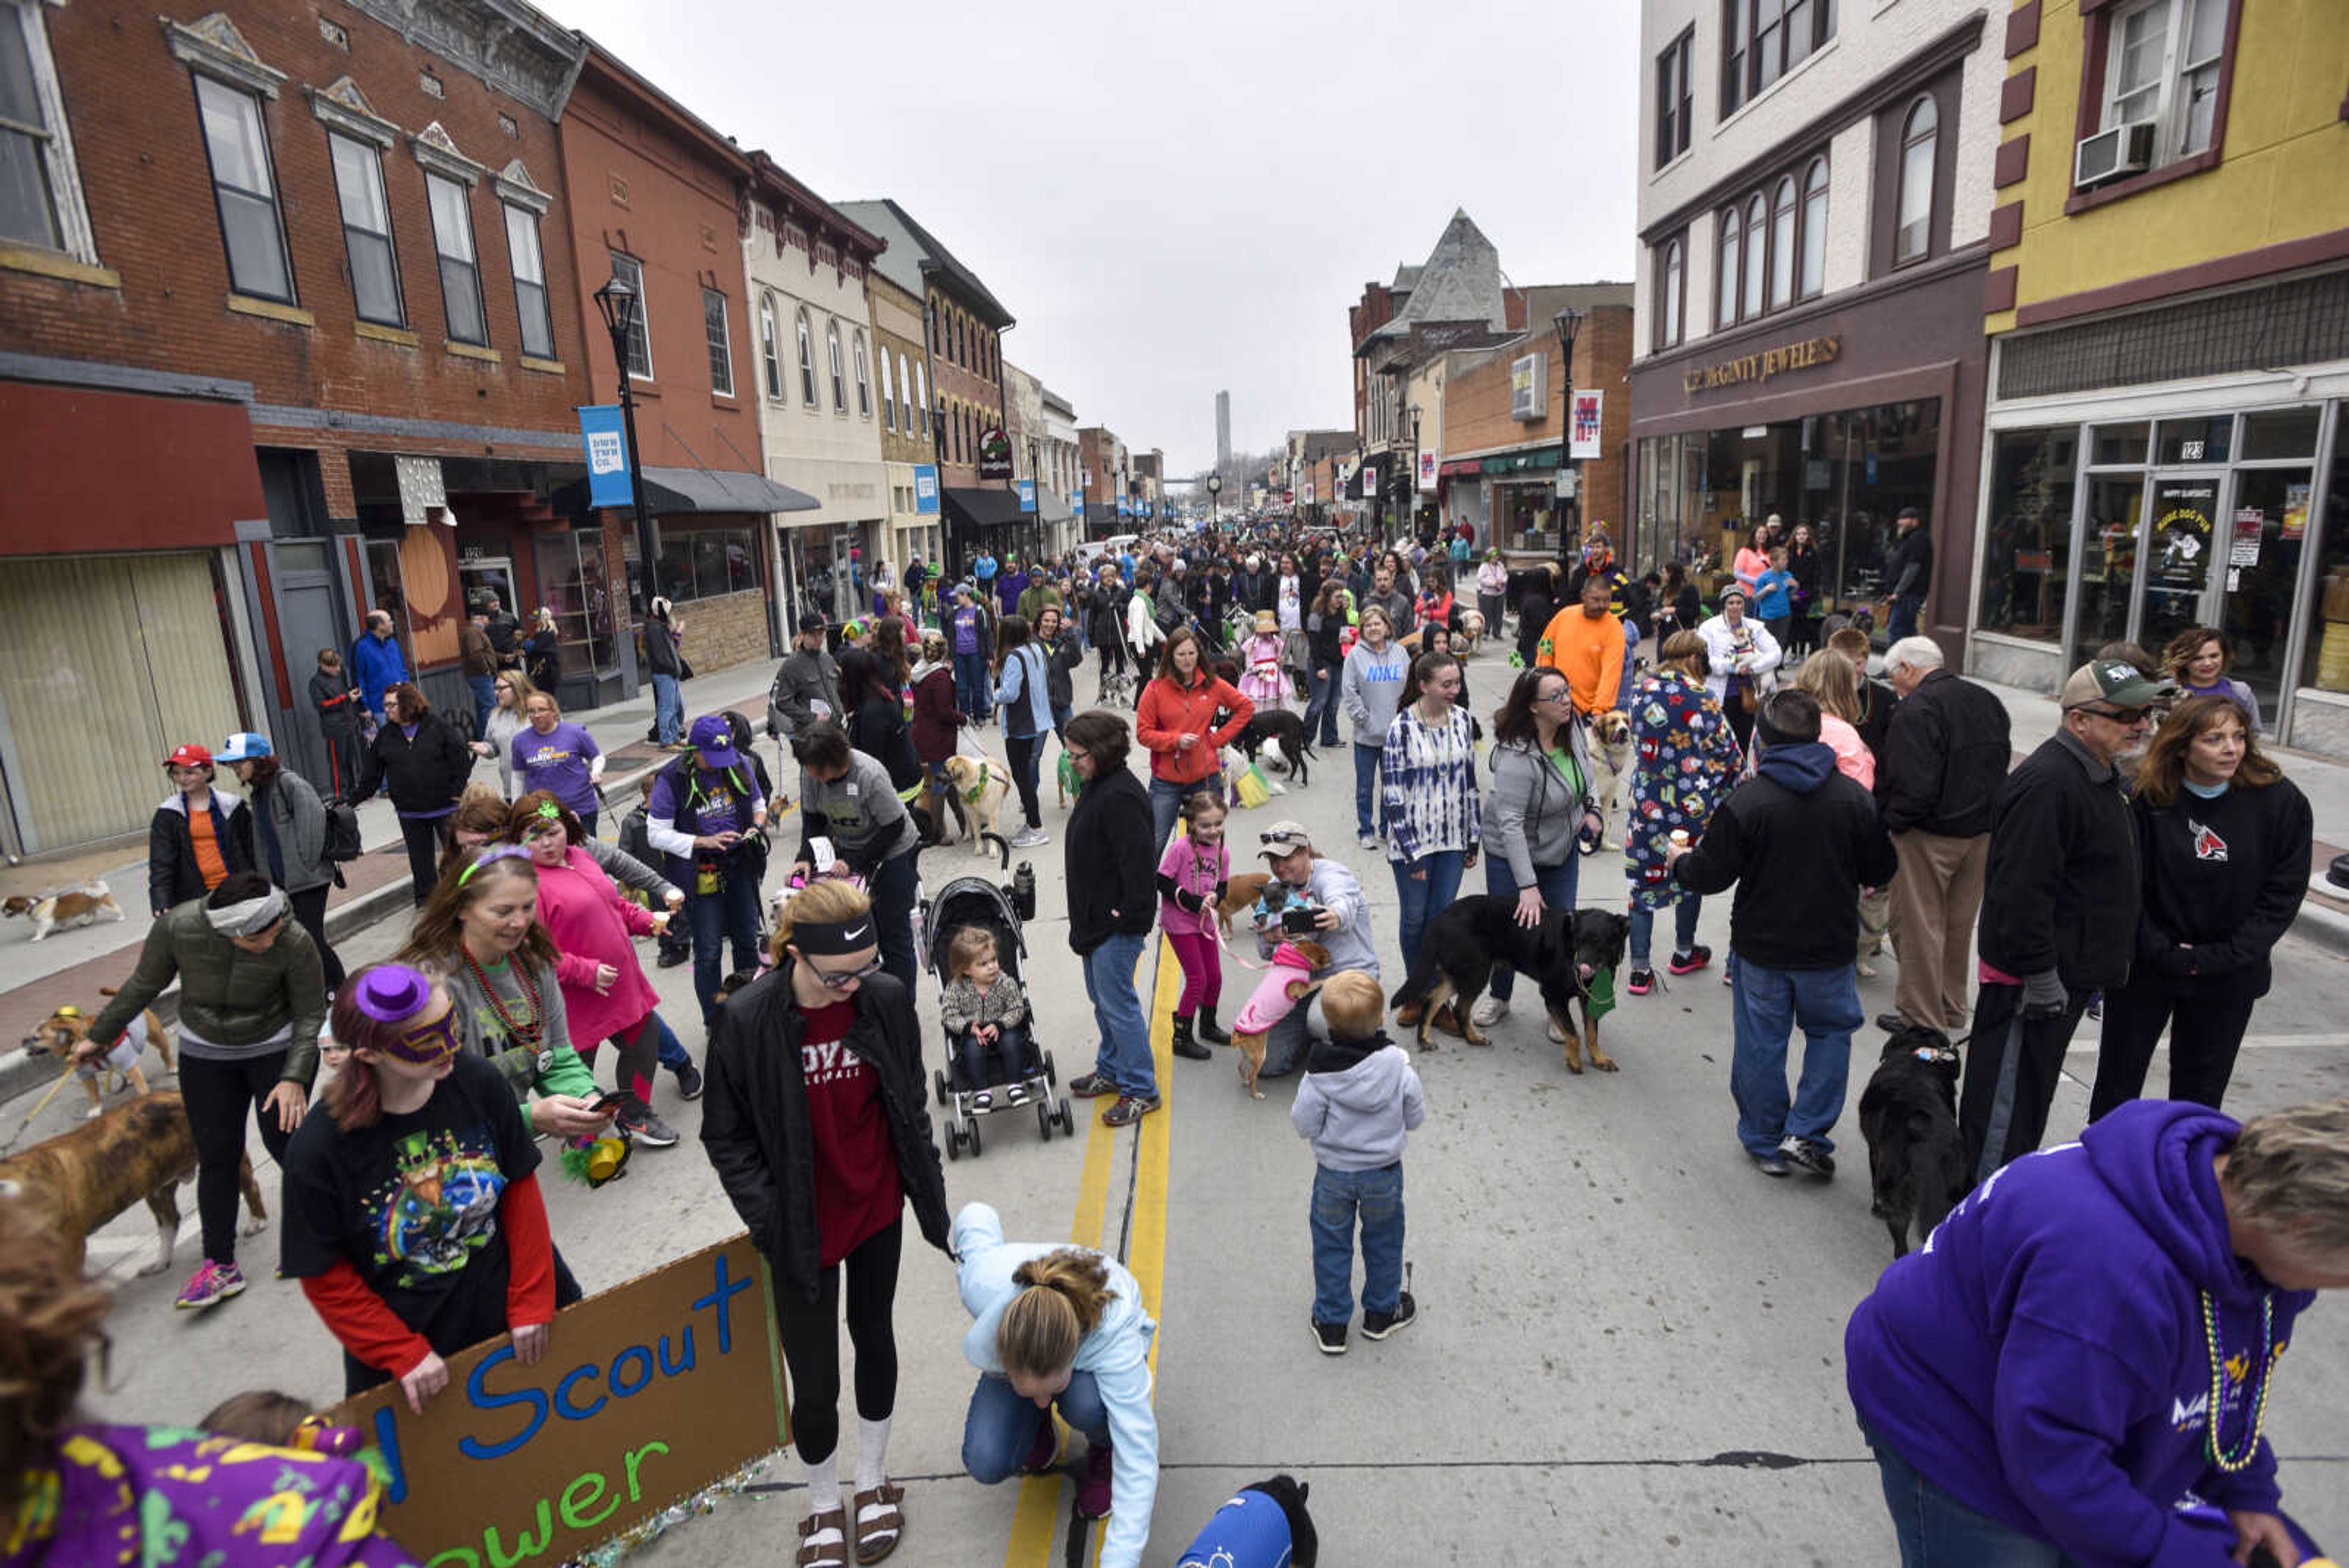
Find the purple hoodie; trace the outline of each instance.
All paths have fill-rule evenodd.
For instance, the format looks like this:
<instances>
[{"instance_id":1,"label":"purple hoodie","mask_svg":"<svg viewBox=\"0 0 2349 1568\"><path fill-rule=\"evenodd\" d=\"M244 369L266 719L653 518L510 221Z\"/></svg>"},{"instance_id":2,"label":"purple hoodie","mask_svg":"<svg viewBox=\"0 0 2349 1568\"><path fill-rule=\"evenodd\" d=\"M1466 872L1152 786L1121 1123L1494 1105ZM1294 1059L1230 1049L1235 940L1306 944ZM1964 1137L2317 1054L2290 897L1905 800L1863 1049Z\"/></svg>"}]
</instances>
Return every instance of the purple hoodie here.
<instances>
[{"instance_id":1,"label":"purple hoodie","mask_svg":"<svg viewBox=\"0 0 2349 1568\"><path fill-rule=\"evenodd\" d=\"M2216 1306L2228 1371L2220 1427L2222 1448L2237 1452L2252 1418L2244 1373L2261 1345L2261 1297L2273 1303L2273 1354L2280 1355L2313 1293L2275 1291L2231 1254L2214 1162L2239 1133L2234 1120L2191 1104L2144 1100L2125 1105L2067 1144L2017 1159L1978 1189L1934 1231L1923 1251L1894 1262L1854 1314L1846 1336L1848 1390L1862 1421L1923 1475L1977 1511L2059 1545L2087 1568L2126 1564L2215 1568L2229 1562L2232 1529L2174 1509L2189 1490L2227 1511L2277 1511L2274 1452L2263 1438L2247 1467L2228 1476L2207 1458L2211 1376L2199 1297L2207 1290Z\"/></svg>"}]
</instances>

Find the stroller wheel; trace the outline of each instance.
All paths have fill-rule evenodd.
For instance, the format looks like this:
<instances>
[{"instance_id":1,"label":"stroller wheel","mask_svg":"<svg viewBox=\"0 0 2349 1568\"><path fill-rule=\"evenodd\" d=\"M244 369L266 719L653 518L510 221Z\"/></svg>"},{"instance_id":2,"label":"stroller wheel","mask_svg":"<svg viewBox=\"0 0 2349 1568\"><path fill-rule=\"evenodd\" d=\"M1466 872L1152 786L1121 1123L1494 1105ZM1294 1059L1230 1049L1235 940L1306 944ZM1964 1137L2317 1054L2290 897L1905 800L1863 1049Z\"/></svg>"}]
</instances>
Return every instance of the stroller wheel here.
<instances>
[{"instance_id":1,"label":"stroller wheel","mask_svg":"<svg viewBox=\"0 0 2349 1568\"><path fill-rule=\"evenodd\" d=\"M974 1119L965 1125L965 1136L973 1157L978 1158L982 1152L981 1134L978 1123Z\"/></svg>"},{"instance_id":2,"label":"stroller wheel","mask_svg":"<svg viewBox=\"0 0 2349 1568\"><path fill-rule=\"evenodd\" d=\"M1054 1120L1048 1101L1039 1099L1036 1105L1037 1118L1042 1141L1049 1142L1051 1136Z\"/></svg>"},{"instance_id":3,"label":"stroller wheel","mask_svg":"<svg viewBox=\"0 0 2349 1568\"><path fill-rule=\"evenodd\" d=\"M1070 1102L1066 1096L1061 1096L1059 1100L1055 1119L1059 1124L1064 1135L1073 1135L1073 1118Z\"/></svg>"},{"instance_id":4,"label":"stroller wheel","mask_svg":"<svg viewBox=\"0 0 2349 1568\"><path fill-rule=\"evenodd\" d=\"M1048 1085L1057 1085L1056 1069L1053 1057L1049 1050L1042 1054L1042 1066L1043 1075Z\"/></svg>"},{"instance_id":5,"label":"stroller wheel","mask_svg":"<svg viewBox=\"0 0 2349 1568\"><path fill-rule=\"evenodd\" d=\"M950 1097L950 1090L947 1075L942 1068L934 1073L936 1093L938 1105L942 1107L947 1105Z\"/></svg>"},{"instance_id":6,"label":"stroller wheel","mask_svg":"<svg viewBox=\"0 0 2349 1568\"><path fill-rule=\"evenodd\" d=\"M958 1159L960 1151L960 1132L955 1122L949 1121L945 1126L944 1144L947 1156L949 1160Z\"/></svg>"}]
</instances>

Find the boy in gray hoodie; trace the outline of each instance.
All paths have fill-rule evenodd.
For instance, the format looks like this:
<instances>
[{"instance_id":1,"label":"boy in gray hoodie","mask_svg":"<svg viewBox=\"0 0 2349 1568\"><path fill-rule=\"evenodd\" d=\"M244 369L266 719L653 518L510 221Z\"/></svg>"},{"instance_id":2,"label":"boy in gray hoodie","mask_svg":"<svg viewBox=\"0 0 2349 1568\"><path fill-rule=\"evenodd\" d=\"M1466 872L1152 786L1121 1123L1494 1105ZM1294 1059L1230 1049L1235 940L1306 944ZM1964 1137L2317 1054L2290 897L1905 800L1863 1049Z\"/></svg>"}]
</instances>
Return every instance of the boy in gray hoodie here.
<instances>
[{"instance_id":1,"label":"boy in gray hoodie","mask_svg":"<svg viewBox=\"0 0 2349 1568\"><path fill-rule=\"evenodd\" d=\"M1318 1348L1327 1355L1344 1355L1353 1306L1351 1285L1355 1224L1359 1213L1364 1272L1362 1328L1366 1339L1382 1339L1413 1321L1416 1303L1403 1285L1404 1213L1401 1158L1407 1132L1423 1125L1425 1110L1421 1083L1405 1053L1381 1031L1386 1001L1378 981L1361 971L1334 973L1319 992L1319 1008L1331 1037L1313 1047L1291 1113L1292 1125L1313 1146L1317 1165L1310 1216L1316 1287L1311 1323Z\"/></svg>"}]
</instances>

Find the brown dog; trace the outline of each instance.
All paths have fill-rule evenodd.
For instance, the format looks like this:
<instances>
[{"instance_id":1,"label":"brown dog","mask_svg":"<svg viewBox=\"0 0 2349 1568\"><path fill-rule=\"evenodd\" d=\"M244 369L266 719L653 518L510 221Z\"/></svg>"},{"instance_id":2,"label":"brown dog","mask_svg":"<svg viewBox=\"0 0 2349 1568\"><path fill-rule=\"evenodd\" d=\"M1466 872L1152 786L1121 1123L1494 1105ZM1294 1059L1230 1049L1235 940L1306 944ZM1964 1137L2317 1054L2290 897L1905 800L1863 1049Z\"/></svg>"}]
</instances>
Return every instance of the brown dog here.
<instances>
[{"instance_id":1,"label":"brown dog","mask_svg":"<svg viewBox=\"0 0 2349 1568\"><path fill-rule=\"evenodd\" d=\"M1232 1033L1232 1044L1239 1055L1238 1073L1247 1090L1254 1099L1263 1100L1266 1096L1257 1086L1266 1056L1268 1031L1246 1032L1237 1026L1237 1020ZM1287 981L1280 988L1290 1008L1302 1003L1319 985L1307 975ZM1322 945L1309 939L1295 939L1288 943L1306 958L1316 971L1327 966L1330 956ZM1268 974L1267 982L1276 981L1280 974L1297 974L1293 970L1278 970ZM1252 996L1249 1006L1253 1008L1256 1001Z\"/></svg>"},{"instance_id":2,"label":"brown dog","mask_svg":"<svg viewBox=\"0 0 2349 1568\"><path fill-rule=\"evenodd\" d=\"M1224 936L1228 939L1232 932L1232 921L1253 907L1273 878L1268 873L1250 872L1229 877L1226 883L1226 895L1217 906L1217 918Z\"/></svg>"},{"instance_id":3,"label":"brown dog","mask_svg":"<svg viewBox=\"0 0 2349 1568\"><path fill-rule=\"evenodd\" d=\"M150 1091L138 1063L146 1044L151 1043L161 1056L165 1071L175 1071L171 1040L164 1024L151 1008L143 1012L111 1049L101 1049L88 1039L92 1016L77 1007L66 1006L50 1014L23 1043L23 1048L31 1054L51 1054L72 1062L91 1100L90 1118L94 1119L103 1111L99 1080L104 1064L121 1073L136 1094L143 1096ZM101 995L116 995L115 988L101 988Z\"/></svg>"},{"instance_id":4,"label":"brown dog","mask_svg":"<svg viewBox=\"0 0 2349 1568\"><path fill-rule=\"evenodd\" d=\"M158 1223L159 1250L154 1261L136 1272L144 1277L169 1268L181 1220L175 1189L194 1174L197 1163L194 1137L179 1093L162 1090L118 1106L98 1118L0 1161L0 1193L16 1197L40 1223L57 1233L77 1272L80 1271L88 1235L143 1198ZM266 1221L267 1212L248 1158L242 1158L239 1178L250 1216L241 1233L252 1235Z\"/></svg>"},{"instance_id":5,"label":"brown dog","mask_svg":"<svg viewBox=\"0 0 2349 1568\"><path fill-rule=\"evenodd\" d=\"M29 917L33 925L32 941L41 941L54 929L94 923L101 915L119 921L127 917L103 880L95 880L90 883L35 897L13 896L0 901L0 917Z\"/></svg>"},{"instance_id":6,"label":"brown dog","mask_svg":"<svg viewBox=\"0 0 2349 1568\"><path fill-rule=\"evenodd\" d=\"M999 833L999 820L1004 801L1014 784L1007 765L989 757L958 753L944 760L943 767L959 803L959 812L970 822L975 853L983 857L989 853L988 838Z\"/></svg>"}]
</instances>

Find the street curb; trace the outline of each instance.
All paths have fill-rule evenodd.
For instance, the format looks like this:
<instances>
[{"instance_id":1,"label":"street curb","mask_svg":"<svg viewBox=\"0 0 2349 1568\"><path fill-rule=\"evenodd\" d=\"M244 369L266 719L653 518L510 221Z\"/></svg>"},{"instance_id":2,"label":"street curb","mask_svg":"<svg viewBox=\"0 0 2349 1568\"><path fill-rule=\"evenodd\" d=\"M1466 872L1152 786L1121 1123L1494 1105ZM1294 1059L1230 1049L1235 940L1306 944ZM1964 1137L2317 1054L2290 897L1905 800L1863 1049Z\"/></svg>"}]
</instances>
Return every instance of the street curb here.
<instances>
[{"instance_id":1,"label":"street curb","mask_svg":"<svg viewBox=\"0 0 2349 1568\"><path fill-rule=\"evenodd\" d=\"M2305 898L2287 933L2338 955L2349 958L2349 915L2333 907L2331 900L2340 896L2339 891L2318 879L2312 879L2311 892L2325 895L2324 902L2313 898Z\"/></svg>"}]
</instances>

